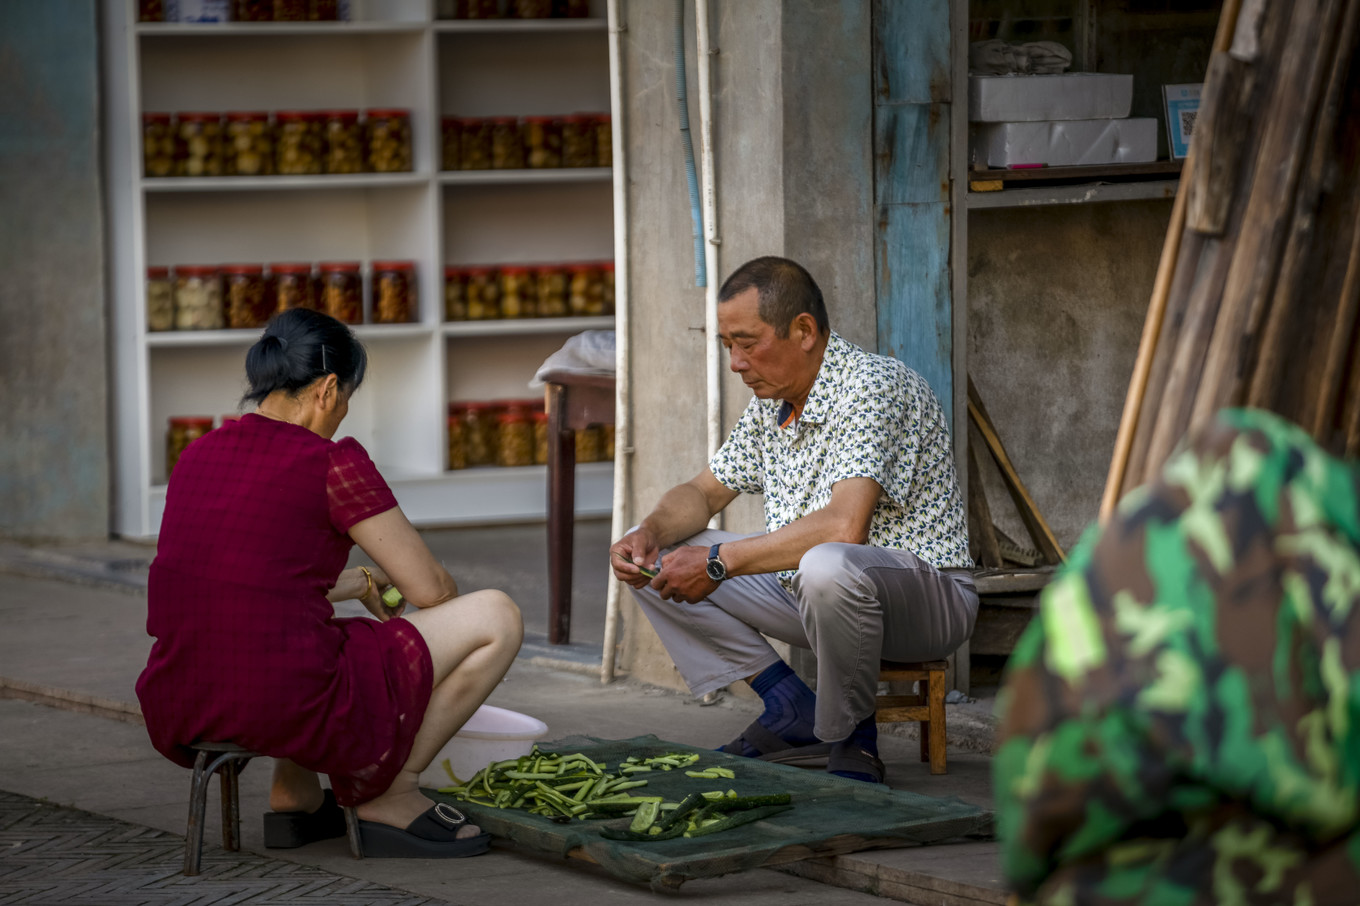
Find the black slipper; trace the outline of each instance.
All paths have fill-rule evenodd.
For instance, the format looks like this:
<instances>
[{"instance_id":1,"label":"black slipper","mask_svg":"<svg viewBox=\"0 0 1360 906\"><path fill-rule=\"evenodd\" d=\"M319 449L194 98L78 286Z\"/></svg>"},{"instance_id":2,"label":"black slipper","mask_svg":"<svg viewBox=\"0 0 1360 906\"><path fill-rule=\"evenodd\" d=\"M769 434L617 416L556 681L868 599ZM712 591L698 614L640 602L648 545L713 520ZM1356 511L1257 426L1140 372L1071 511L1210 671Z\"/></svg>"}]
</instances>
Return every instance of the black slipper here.
<instances>
[{"instance_id":1,"label":"black slipper","mask_svg":"<svg viewBox=\"0 0 1360 906\"><path fill-rule=\"evenodd\" d=\"M865 775L876 783L883 783L886 772L884 764L876 754L857 744L851 744L847 741L841 741L832 746L827 762L827 770L832 773L845 772ZM860 778L845 778L858 780Z\"/></svg>"},{"instance_id":2,"label":"black slipper","mask_svg":"<svg viewBox=\"0 0 1360 906\"><path fill-rule=\"evenodd\" d=\"M404 830L379 823L360 820L358 824L363 856L367 858L457 858L478 855L489 850L490 836L486 832L473 837L457 838L457 832L469 822L462 812L444 803L438 803L417 818Z\"/></svg>"},{"instance_id":3,"label":"black slipper","mask_svg":"<svg viewBox=\"0 0 1360 906\"><path fill-rule=\"evenodd\" d=\"M773 760L770 756L800 748L768 729L757 720L752 722L738 737L716 751L743 756L747 747L754 749L756 753L753 757L763 760Z\"/></svg>"},{"instance_id":4,"label":"black slipper","mask_svg":"<svg viewBox=\"0 0 1360 906\"><path fill-rule=\"evenodd\" d=\"M294 848L322 840L344 836L347 832L343 810L337 803L331 789L325 789L322 805L315 811L265 812L264 817L264 843L267 848Z\"/></svg>"}]
</instances>

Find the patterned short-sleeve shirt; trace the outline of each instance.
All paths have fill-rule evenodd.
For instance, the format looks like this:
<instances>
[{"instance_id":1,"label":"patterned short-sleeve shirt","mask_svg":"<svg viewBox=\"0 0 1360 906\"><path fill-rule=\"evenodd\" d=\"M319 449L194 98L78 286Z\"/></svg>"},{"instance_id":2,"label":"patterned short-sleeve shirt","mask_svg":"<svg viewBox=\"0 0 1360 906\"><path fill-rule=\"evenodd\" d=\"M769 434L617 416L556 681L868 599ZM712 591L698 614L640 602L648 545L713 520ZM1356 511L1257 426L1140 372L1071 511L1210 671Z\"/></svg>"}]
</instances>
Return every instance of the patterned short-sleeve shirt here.
<instances>
[{"instance_id":1,"label":"patterned short-sleeve shirt","mask_svg":"<svg viewBox=\"0 0 1360 906\"><path fill-rule=\"evenodd\" d=\"M965 512L957 481L949 432L938 400L923 378L898 360L865 352L833 332L801 417L788 421L788 403L753 398L729 437L708 464L717 481L739 493L764 494L766 532L772 532L829 504L833 484L849 478L866 477L878 482L883 492L872 518L868 543L873 546L907 550L938 568L971 568ZM780 572L781 583L791 590L794 570Z\"/></svg>"}]
</instances>

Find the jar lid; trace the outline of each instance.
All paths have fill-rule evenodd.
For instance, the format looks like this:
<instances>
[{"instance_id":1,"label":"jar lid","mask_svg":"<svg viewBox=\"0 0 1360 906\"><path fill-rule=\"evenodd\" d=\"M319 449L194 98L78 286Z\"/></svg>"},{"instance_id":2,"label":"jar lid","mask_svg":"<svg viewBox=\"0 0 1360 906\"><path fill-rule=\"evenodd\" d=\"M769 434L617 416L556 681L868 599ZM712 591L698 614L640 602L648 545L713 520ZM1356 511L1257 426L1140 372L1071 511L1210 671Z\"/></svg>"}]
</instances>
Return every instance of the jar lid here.
<instances>
[{"instance_id":1,"label":"jar lid","mask_svg":"<svg viewBox=\"0 0 1360 906\"><path fill-rule=\"evenodd\" d=\"M580 273L598 270L598 265L590 262L575 262L567 265L568 271L579 274Z\"/></svg>"},{"instance_id":2,"label":"jar lid","mask_svg":"<svg viewBox=\"0 0 1360 906\"><path fill-rule=\"evenodd\" d=\"M153 112L147 112L142 114L142 118L143 122L168 122L172 115L169 113Z\"/></svg>"},{"instance_id":3,"label":"jar lid","mask_svg":"<svg viewBox=\"0 0 1360 906\"><path fill-rule=\"evenodd\" d=\"M529 417L528 413L522 409L511 407L500 413L497 417L498 423L504 424L508 424L527 421Z\"/></svg>"},{"instance_id":4,"label":"jar lid","mask_svg":"<svg viewBox=\"0 0 1360 906\"><path fill-rule=\"evenodd\" d=\"M410 113L409 109L399 108L369 108L365 111L368 118L404 118L409 117Z\"/></svg>"},{"instance_id":5,"label":"jar lid","mask_svg":"<svg viewBox=\"0 0 1360 906\"><path fill-rule=\"evenodd\" d=\"M217 266L193 265L180 265L175 268L176 276L214 276L218 274L219 270Z\"/></svg>"},{"instance_id":6,"label":"jar lid","mask_svg":"<svg viewBox=\"0 0 1360 906\"><path fill-rule=\"evenodd\" d=\"M612 260L598 262L598 266L601 270L608 271L615 271L615 262Z\"/></svg>"},{"instance_id":7,"label":"jar lid","mask_svg":"<svg viewBox=\"0 0 1360 906\"><path fill-rule=\"evenodd\" d=\"M577 112L562 117L563 121L574 124L585 123L593 121L596 116L595 114Z\"/></svg>"},{"instance_id":8,"label":"jar lid","mask_svg":"<svg viewBox=\"0 0 1360 906\"><path fill-rule=\"evenodd\" d=\"M310 274L312 270L311 264L307 263L271 263L269 267L272 273L279 274Z\"/></svg>"},{"instance_id":9,"label":"jar lid","mask_svg":"<svg viewBox=\"0 0 1360 906\"><path fill-rule=\"evenodd\" d=\"M548 413L543 410L534 410L531 415L532 420L537 423L545 423L548 421L549 417Z\"/></svg>"},{"instance_id":10,"label":"jar lid","mask_svg":"<svg viewBox=\"0 0 1360 906\"><path fill-rule=\"evenodd\" d=\"M336 119L357 121L359 114L358 109L337 109L319 112L318 115L329 119Z\"/></svg>"},{"instance_id":11,"label":"jar lid","mask_svg":"<svg viewBox=\"0 0 1360 906\"><path fill-rule=\"evenodd\" d=\"M267 111L230 111L225 114L226 120L239 121L267 120L269 116Z\"/></svg>"},{"instance_id":12,"label":"jar lid","mask_svg":"<svg viewBox=\"0 0 1360 906\"><path fill-rule=\"evenodd\" d=\"M304 111L290 110L288 111L277 111L275 115L277 120L296 120L317 118L320 114L315 111Z\"/></svg>"},{"instance_id":13,"label":"jar lid","mask_svg":"<svg viewBox=\"0 0 1360 906\"><path fill-rule=\"evenodd\" d=\"M514 125L518 124L518 118L511 116L499 116L491 118L491 122L495 125Z\"/></svg>"},{"instance_id":14,"label":"jar lid","mask_svg":"<svg viewBox=\"0 0 1360 906\"><path fill-rule=\"evenodd\" d=\"M561 117L552 115L534 115L523 117L524 122L543 123L551 123L560 121Z\"/></svg>"},{"instance_id":15,"label":"jar lid","mask_svg":"<svg viewBox=\"0 0 1360 906\"><path fill-rule=\"evenodd\" d=\"M463 405L467 411L474 412L482 412L495 409L500 408L500 403L489 401L469 401Z\"/></svg>"},{"instance_id":16,"label":"jar lid","mask_svg":"<svg viewBox=\"0 0 1360 906\"><path fill-rule=\"evenodd\" d=\"M181 112L177 115L180 121L215 121L220 120L222 114L213 112Z\"/></svg>"},{"instance_id":17,"label":"jar lid","mask_svg":"<svg viewBox=\"0 0 1360 906\"><path fill-rule=\"evenodd\" d=\"M263 265L253 264L231 264L222 266L221 270L225 273L230 274L257 275L262 275L264 270Z\"/></svg>"},{"instance_id":18,"label":"jar lid","mask_svg":"<svg viewBox=\"0 0 1360 906\"><path fill-rule=\"evenodd\" d=\"M164 266L152 266L147 268L147 277L150 279L163 279L169 277L169 268Z\"/></svg>"},{"instance_id":19,"label":"jar lid","mask_svg":"<svg viewBox=\"0 0 1360 906\"><path fill-rule=\"evenodd\" d=\"M491 119L480 117L454 117L460 124L470 126L479 126L483 124L491 124Z\"/></svg>"},{"instance_id":20,"label":"jar lid","mask_svg":"<svg viewBox=\"0 0 1360 906\"><path fill-rule=\"evenodd\" d=\"M318 270L323 273L330 272L357 272L361 270L361 263L357 261L334 261L330 262L322 262L318 264Z\"/></svg>"},{"instance_id":21,"label":"jar lid","mask_svg":"<svg viewBox=\"0 0 1360 906\"><path fill-rule=\"evenodd\" d=\"M465 275L467 269L457 266L448 265L444 267L444 274L446 278Z\"/></svg>"},{"instance_id":22,"label":"jar lid","mask_svg":"<svg viewBox=\"0 0 1360 906\"><path fill-rule=\"evenodd\" d=\"M168 421L170 425L178 427L201 427L212 428L214 421L213 417L207 416L171 416Z\"/></svg>"},{"instance_id":23,"label":"jar lid","mask_svg":"<svg viewBox=\"0 0 1360 906\"><path fill-rule=\"evenodd\" d=\"M509 401L509 404L527 410L532 411L544 408L545 402L541 396L532 398L520 399Z\"/></svg>"},{"instance_id":24,"label":"jar lid","mask_svg":"<svg viewBox=\"0 0 1360 906\"><path fill-rule=\"evenodd\" d=\"M470 277L484 277L489 276L495 273L496 268L488 266L474 266L466 269L465 273Z\"/></svg>"},{"instance_id":25,"label":"jar lid","mask_svg":"<svg viewBox=\"0 0 1360 906\"><path fill-rule=\"evenodd\" d=\"M411 260L375 260L372 265L375 272L378 271L408 271L414 269L415 262Z\"/></svg>"},{"instance_id":26,"label":"jar lid","mask_svg":"<svg viewBox=\"0 0 1360 906\"><path fill-rule=\"evenodd\" d=\"M523 276L529 274L532 269L526 265L503 265L500 269L501 275L508 275Z\"/></svg>"}]
</instances>

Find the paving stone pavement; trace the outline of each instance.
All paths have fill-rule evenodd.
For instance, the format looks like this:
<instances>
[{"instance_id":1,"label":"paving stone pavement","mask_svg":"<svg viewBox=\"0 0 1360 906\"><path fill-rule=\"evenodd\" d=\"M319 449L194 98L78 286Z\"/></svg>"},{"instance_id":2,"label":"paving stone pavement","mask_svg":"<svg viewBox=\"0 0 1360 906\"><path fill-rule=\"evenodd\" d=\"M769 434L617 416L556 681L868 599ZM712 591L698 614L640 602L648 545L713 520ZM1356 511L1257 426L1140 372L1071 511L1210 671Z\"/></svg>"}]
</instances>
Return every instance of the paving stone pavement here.
<instances>
[{"instance_id":1,"label":"paving stone pavement","mask_svg":"<svg viewBox=\"0 0 1360 906\"><path fill-rule=\"evenodd\" d=\"M247 852L228 853L210 841L205 842L200 876L183 877L184 839L172 834L11 793L0 791L0 904L98 904L102 906L194 906L292 904L395 906L449 906L443 902L299 864L271 859Z\"/></svg>"}]
</instances>

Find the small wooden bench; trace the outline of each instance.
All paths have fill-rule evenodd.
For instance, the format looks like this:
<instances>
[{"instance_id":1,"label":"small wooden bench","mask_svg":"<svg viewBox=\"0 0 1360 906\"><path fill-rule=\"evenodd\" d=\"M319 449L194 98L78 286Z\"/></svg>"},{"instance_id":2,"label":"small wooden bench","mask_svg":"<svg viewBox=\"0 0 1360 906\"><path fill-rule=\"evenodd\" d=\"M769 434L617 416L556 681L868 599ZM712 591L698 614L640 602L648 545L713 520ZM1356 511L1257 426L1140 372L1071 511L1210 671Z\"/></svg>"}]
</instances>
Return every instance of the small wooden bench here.
<instances>
[{"instance_id":1,"label":"small wooden bench","mask_svg":"<svg viewBox=\"0 0 1360 906\"><path fill-rule=\"evenodd\" d=\"M920 755L921 761L929 761L931 775L947 774L946 750L945 677L948 664L945 660L920 662L881 661L879 682L896 683L917 682L919 690L913 694L886 693L878 695L876 701L876 721L880 723L919 722Z\"/></svg>"}]
</instances>

